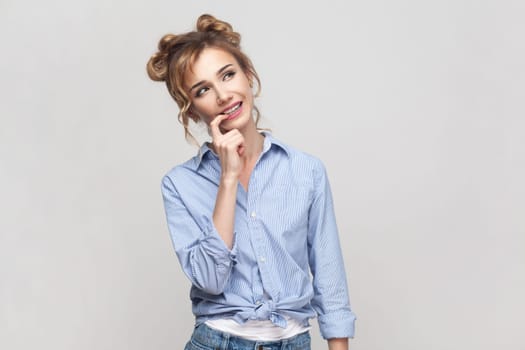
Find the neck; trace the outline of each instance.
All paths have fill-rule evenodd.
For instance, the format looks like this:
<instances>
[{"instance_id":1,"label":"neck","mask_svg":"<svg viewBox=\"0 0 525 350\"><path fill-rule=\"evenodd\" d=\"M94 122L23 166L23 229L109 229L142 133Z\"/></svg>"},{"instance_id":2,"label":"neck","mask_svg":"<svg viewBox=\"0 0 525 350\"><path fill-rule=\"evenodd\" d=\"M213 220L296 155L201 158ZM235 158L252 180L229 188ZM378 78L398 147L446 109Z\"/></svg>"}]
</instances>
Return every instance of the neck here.
<instances>
[{"instance_id":1,"label":"neck","mask_svg":"<svg viewBox=\"0 0 525 350\"><path fill-rule=\"evenodd\" d=\"M243 136L245 141L244 146L243 159L249 159L258 158L261 152L262 152L264 140L264 136L259 133L255 127L244 130L240 130Z\"/></svg>"}]
</instances>

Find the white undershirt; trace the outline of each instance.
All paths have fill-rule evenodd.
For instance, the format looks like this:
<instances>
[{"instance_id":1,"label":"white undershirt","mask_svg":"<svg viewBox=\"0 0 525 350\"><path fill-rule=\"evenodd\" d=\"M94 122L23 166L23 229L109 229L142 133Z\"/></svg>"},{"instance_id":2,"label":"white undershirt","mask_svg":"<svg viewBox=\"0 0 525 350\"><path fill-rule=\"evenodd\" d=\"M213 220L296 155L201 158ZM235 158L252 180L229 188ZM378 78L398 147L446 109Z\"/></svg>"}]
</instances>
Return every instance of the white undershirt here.
<instances>
[{"instance_id":1,"label":"white undershirt","mask_svg":"<svg viewBox=\"0 0 525 350\"><path fill-rule=\"evenodd\" d=\"M219 319L209 320L205 322L206 325L216 330L234 335L248 340L263 341L274 341L286 339L307 331L312 327L308 326L305 326L293 319L286 317L287 325L285 329L273 324L270 320L249 320L242 324L238 323L232 319Z\"/></svg>"}]
</instances>

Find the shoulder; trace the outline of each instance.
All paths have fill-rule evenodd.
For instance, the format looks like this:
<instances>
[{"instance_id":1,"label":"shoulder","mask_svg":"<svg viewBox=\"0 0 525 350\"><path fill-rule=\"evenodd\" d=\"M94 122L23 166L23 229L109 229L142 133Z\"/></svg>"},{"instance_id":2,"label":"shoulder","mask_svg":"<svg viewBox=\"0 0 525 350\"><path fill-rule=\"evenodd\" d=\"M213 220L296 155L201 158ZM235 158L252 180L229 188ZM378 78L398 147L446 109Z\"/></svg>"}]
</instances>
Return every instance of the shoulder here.
<instances>
[{"instance_id":1,"label":"shoulder","mask_svg":"<svg viewBox=\"0 0 525 350\"><path fill-rule=\"evenodd\" d=\"M282 165L282 169L286 169L286 173L287 181L292 181L307 187L315 188L327 178L325 167L323 163L318 157L294 147L270 137L270 139L272 146L273 156L279 158L278 162Z\"/></svg>"},{"instance_id":2,"label":"shoulder","mask_svg":"<svg viewBox=\"0 0 525 350\"><path fill-rule=\"evenodd\" d=\"M314 169L322 170L324 169L324 165L321 160L317 157L313 155L303 151L277 139L268 133L268 136L273 148L279 148L283 150L290 162L295 164Z\"/></svg>"},{"instance_id":3,"label":"shoulder","mask_svg":"<svg viewBox=\"0 0 525 350\"><path fill-rule=\"evenodd\" d=\"M291 165L296 168L302 172L309 171L313 172L316 177L325 172L325 167L321 159L316 156L285 143L279 141L280 146L285 150L288 159Z\"/></svg>"},{"instance_id":4,"label":"shoulder","mask_svg":"<svg viewBox=\"0 0 525 350\"><path fill-rule=\"evenodd\" d=\"M161 184L163 188L167 186L172 187L178 187L174 184L180 185L184 185L194 177L199 165L200 159L199 155L197 155L184 162L173 167L162 176Z\"/></svg>"}]
</instances>

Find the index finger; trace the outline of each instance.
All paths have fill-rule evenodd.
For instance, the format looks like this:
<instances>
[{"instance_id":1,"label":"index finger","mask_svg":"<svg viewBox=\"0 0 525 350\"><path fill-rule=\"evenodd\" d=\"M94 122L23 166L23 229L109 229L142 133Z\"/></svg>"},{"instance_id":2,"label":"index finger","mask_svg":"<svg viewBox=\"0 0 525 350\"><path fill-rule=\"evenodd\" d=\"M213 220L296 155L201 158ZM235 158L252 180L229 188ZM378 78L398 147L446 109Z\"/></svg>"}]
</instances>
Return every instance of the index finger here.
<instances>
[{"instance_id":1,"label":"index finger","mask_svg":"<svg viewBox=\"0 0 525 350\"><path fill-rule=\"evenodd\" d=\"M222 114L215 117L210 123L210 127L211 133L212 138L215 139L223 135L223 134L220 130L219 126L221 122L227 118L229 116L226 114Z\"/></svg>"}]
</instances>

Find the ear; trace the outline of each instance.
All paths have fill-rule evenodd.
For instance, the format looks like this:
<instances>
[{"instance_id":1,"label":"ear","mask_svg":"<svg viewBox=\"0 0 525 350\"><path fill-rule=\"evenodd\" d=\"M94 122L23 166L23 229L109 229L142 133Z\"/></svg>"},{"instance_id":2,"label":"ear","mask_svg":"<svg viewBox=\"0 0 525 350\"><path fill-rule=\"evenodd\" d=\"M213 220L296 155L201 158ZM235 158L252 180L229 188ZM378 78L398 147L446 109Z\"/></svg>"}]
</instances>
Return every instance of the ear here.
<instances>
[{"instance_id":1,"label":"ear","mask_svg":"<svg viewBox=\"0 0 525 350\"><path fill-rule=\"evenodd\" d=\"M187 112L187 116L195 122L197 123L200 119L200 117L192 107L191 105Z\"/></svg>"},{"instance_id":2,"label":"ear","mask_svg":"<svg viewBox=\"0 0 525 350\"><path fill-rule=\"evenodd\" d=\"M245 71L244 73L249 82L249 85L252 89L254 84L253 81L254 81L253 76L249 71Z\"/></svg>"},{"instance_id":3,"label":"ear","mask_svg":"<svg viewBox=\"0 0 525 350\"><path fill-rule=\"evenodd\" d=\"M253 74L252 74L248 72L246 75L249 81L249 85L252 91L252 93L254 97L258 97L260 93L260 86L255 87L256 83L257 80L254 78Z\"/></svg>"}]
</instances>

